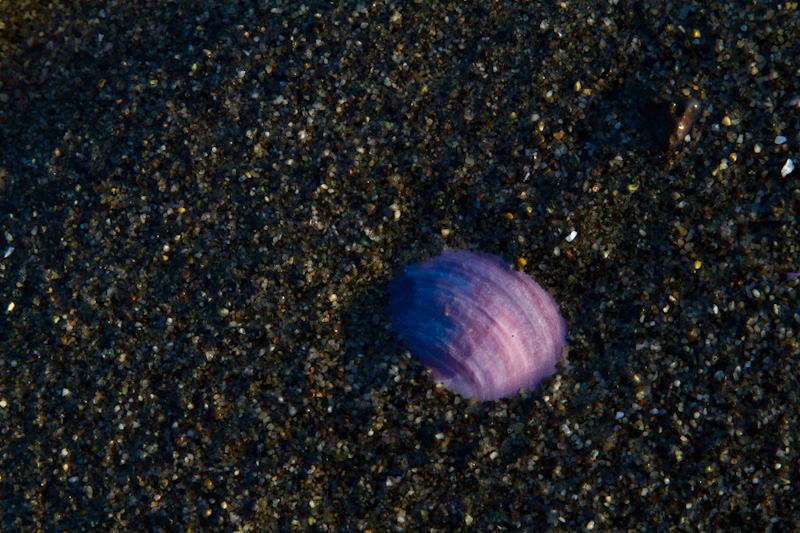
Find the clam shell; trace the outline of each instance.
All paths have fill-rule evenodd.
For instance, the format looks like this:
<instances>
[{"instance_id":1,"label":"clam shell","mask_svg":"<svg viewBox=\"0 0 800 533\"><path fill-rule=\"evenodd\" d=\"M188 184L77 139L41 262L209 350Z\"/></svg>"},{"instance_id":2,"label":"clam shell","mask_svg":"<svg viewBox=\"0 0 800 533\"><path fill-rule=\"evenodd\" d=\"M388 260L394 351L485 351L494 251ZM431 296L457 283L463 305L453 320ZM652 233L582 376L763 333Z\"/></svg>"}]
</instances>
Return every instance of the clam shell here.
<instances>
[{"instance_id":1,"label":"clam shell","mask_svg":"<svg viewBox=\"0 0 800 533\"><path fill-rule=\"evenodd\" d=\"M389 284L391 302L389 308L394 329L403 336L410 350L445 388L464 396L484 401L513 396L521 389L535 387L544 379L554 373L566 339L567 325L555 300L529 276L512 269L499 257L490 254L462 251L448 251L420 265L413 265Z\"/></svg>"}]
</instances>

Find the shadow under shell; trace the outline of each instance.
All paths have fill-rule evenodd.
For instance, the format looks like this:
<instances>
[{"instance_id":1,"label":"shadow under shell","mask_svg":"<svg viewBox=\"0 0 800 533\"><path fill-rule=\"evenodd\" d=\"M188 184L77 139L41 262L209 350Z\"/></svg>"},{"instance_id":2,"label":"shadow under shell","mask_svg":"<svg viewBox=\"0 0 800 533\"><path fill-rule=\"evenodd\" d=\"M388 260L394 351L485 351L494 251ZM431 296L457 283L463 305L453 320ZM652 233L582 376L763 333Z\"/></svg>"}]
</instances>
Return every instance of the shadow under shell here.
<instances>
[{"instance_id":1,"label":"shadow under shell","mask_svg":"<svg viewBox=\"0 0 800 533\"><path fill-rule=\"evenodd\" d=\"M537 387L542 380L554 373L566 339L567 325L555 300L529 276L513 269L501 258L494 255L461 250L448 251L420 265L412 265L390 283L391 302L389 308L394 329L403 336L410 350L445 388L464 396L484 401L513 396L521 389Z\"/></svg>"}]
</instances>

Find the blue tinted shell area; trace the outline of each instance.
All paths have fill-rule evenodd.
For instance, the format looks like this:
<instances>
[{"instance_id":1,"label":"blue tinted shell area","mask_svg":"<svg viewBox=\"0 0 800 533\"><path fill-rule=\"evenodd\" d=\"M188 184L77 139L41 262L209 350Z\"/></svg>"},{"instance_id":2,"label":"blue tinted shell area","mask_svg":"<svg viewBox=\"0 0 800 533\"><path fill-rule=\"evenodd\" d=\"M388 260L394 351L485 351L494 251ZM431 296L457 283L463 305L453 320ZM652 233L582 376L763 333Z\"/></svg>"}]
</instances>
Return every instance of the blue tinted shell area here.
<instances>
[{"instance_id":1,"label":"blue tinted shell area","mask_svg":"<svg viewBox=\"0 0 800 533\"><path fill-rule=\"evenodd\" d=\"M446 388L463 396L483 401L515 395L521 388L535 387L545 378L554 373L565 342L567 326L553 298L530 277L514 270L501 258L493 255L460 250L448 251L420 265L411 265L388 285L391 298L388 309L394 329L403 336L410 350L431 373L434 379L443 383Z\"/></svg>"}]
</instances>

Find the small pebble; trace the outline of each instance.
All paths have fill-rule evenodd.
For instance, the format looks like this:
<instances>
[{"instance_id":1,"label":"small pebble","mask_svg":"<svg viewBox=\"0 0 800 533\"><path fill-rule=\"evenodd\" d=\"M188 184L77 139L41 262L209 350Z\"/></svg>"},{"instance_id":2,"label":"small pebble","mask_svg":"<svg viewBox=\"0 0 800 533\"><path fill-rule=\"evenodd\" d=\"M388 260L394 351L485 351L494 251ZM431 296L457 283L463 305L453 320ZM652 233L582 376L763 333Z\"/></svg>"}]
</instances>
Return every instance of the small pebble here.
<instances>
[{"instance_id":1,"label":"small pebble","mask_svg":"<svg viewBox=\"0 0 800 533\"><path fill-rule=\"evenodd\" d=\"M792 159L787 159L787 160L781 170L781 174L783 178L787 176L793 172L795 168L795 165Z\"/></svg>"}]
</instances>

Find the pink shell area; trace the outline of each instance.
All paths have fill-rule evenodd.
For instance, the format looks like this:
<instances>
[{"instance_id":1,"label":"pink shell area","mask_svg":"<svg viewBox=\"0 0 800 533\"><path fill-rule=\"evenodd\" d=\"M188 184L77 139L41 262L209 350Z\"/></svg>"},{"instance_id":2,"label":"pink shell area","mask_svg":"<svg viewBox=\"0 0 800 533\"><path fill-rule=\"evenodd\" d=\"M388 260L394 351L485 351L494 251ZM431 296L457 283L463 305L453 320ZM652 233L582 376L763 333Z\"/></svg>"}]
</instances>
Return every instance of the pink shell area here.
<instances>
[{"instance_id":1,"label":"pink shell area","mask_svg":"<svg viewBox=\"0 0 800 533\"><path fill-rule=\"evenodd\" d=\"M420 265L414 265L390 283L391 303L389 309L395 329L405 338L411 352L450 390L467 397L474 397L482 401L512 396L521 389L535 387L545 378L553 374L565 342L567 326L554 299L529 276L511 269L501 258L494 255L463 251L447 252Z\"/></svg>"}]
</instances>

